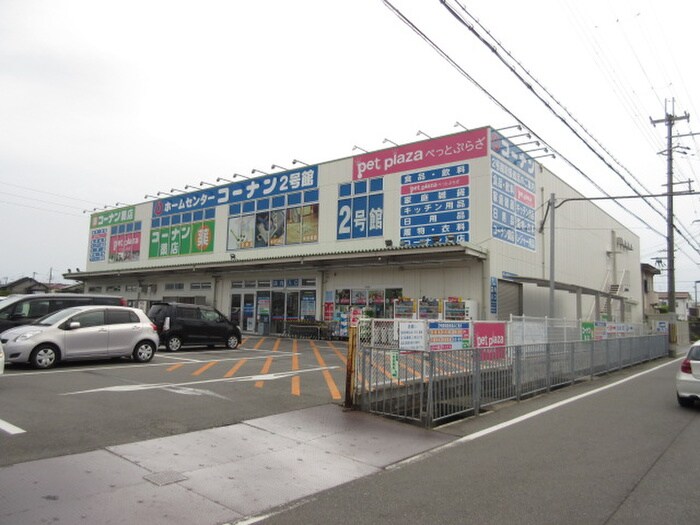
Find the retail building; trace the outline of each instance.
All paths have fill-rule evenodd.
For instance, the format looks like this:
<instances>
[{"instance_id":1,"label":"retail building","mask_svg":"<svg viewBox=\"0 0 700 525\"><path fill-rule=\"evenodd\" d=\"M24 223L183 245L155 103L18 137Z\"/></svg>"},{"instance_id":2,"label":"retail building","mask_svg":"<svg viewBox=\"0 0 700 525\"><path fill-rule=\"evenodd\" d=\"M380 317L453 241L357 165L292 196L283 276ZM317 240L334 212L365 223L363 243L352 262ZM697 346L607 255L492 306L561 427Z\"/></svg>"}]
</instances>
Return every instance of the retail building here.
<instances>
[{"instance_id":1,"label":"retail building","mask_svg":"<svg viewBox=\"0 0 700 525\"><path fill-rule=\"evenodd\" d=\"M119 293L144 310L154 300L173 300L209 304L230 315L246 332L283 333L287 324L303 320L346 320L346 314L355 307L375 317L507 319L512 315L546 316L553 311L558 318L642 322L639 238L591 201L571 200L556 208L554 236L549 235L554 213L547 205L553 193L557 203L583 196L498 131L486 127L281 172L245 179L93 214L90 223L86 271L64 275L85 282L85 292Z\"/></svg>"}]
</instances>

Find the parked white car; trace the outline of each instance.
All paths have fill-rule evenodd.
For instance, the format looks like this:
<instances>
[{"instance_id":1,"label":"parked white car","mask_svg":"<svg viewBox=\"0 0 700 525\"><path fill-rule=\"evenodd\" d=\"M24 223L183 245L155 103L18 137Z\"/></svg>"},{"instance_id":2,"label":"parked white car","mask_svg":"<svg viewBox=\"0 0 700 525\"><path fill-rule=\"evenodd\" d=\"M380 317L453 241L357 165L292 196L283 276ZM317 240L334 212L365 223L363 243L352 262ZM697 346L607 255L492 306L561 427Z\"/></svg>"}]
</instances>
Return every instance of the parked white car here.
<instances>
[{"instance_id":1,"label":"parked white car","mask_svg":"<svg viewBox=\"0 0 700 525\"><path fill-rule=\"evenodd\" d=\"M689 407L693 406L695 400L700 399L700 342L696 342L690 348L688 353L682 362L679 370L676 376L676 383L677 399L679 404L684 407Z\"/></svg>"},{"instance_id":2,"label":"parked white car","mask_svg":"<svg viewBox=\"0 0 700 525\"><path fill-rule=\"evenodd\" d=\"M4 372L4 357L3 346L1 342L0 343L0 374L1 376Z\"/></svg>"},{"instance_id":3,"label":"parked white car","mask_svg":"<svg viewBox=\"0 0 700 525\"><path fill-rule=\"evenodd\" d=\"M44 369L49 368L62 360L128 356L140 363L151 361L159 345L159 338L155 326L142 311L134 308L114 306L82 306L65 309L48 315L39 319L33 323L9 329L0 334L0 343L4 346L5 360L10 363L29 363L36 368Z\"/></svg>"}]
</instances>

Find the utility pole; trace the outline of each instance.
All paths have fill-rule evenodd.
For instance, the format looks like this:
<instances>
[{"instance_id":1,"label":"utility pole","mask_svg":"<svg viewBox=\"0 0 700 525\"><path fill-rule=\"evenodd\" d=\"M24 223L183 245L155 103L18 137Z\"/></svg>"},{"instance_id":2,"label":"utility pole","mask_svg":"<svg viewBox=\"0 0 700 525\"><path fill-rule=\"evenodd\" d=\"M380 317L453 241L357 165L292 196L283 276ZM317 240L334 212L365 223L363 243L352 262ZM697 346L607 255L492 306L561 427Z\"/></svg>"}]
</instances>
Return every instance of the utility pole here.
<instances>
[{"instance_id":1,"label":"utility pole","mask_svg":"<svg viewBox=\"0 0 700 525\"><path fill-rule=\"evenodd\" d=\"M672 100L671 112L668 111L668 101L666 101L665 118L656 120L650 119L653 125L664 123L667 128L667 146L666 150L667 160L667 249L668 265L667 282L668 304L668 311L675 314L676 310L675 305L676 300L675 293L675 266L674 243L673 214L673 195L674 191L672 175L673 175L673 126L676 121L683 120L689 121L689 116L687 112L682 116L674 116L674 111L675 101Z\"/></svg>"}]
</instances>

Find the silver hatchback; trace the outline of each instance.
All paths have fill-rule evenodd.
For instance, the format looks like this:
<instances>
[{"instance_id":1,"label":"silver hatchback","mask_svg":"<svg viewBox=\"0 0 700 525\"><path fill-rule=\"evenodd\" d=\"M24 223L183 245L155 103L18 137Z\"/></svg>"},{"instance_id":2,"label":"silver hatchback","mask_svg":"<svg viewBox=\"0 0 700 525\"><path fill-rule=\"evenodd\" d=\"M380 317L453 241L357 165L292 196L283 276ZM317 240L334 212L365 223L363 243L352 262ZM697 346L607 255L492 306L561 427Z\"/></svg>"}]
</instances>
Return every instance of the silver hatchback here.
<instances>
[{"instance_id":1,"label":"silver hatchback","mask_svg":"<svg viewBox=\"0 0 700 525\"><path fill-rule=\"evenodd\" d=\"M4 348L6 363L29 363L36 368L44 369L54 366L57 362L62 360L96 358L109 358L127 356L138 362L144 363L152 359L160 342L156 328L142 311L134 308L111 306L83 306L69 308L47 315L31 324L9 329L0 334L0 340Z\"/></svg>"}]
</instances>

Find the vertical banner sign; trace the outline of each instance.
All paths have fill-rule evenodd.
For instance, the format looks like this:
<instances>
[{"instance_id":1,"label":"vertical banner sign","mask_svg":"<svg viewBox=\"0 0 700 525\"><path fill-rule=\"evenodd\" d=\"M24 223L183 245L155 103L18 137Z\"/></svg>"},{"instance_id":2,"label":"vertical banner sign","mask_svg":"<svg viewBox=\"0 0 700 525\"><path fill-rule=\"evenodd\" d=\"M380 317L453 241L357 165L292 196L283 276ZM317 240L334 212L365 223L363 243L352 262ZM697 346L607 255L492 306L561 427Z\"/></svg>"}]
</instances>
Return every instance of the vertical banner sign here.
<instances>
[{"instance_id":1,"label":"vertical banner sign","mask_svg":"<svg viewBox=\"0 0 700 525\"><path fill-rule=\"evenodd\" d=\"M594 322L581 322L581 341L592 341L594 332Z\"/></svg>"},{"instance_id":2,"label":"vertical banner sign","mask_svg":"<svg viewBox=\"0 0 700 525\"><path fill-rule=\"evenodd\" d=\"M490 361L498 359L504 359L506 354L505 350L506 340L506 322L477 322L474 323L474 348L481 348L481 357L482 361Z\"/></svg>"},{"instance_id":3,"label":"vertical banner sign","mask_svg":"<svg viewBox=\"0 0 700 525\"><path fill-rule=\"evenodd\" d=\"M491 213L493 237L507 243L532 251L536 251L535 222L536 194L535 171L535 163L533 159L497 131L492 131L491 136Z\"/></svg>"},{"instance_id":4,"label":"vertical banner sign","mask_svg":"<svg viewBox=\"0 0 700 525\"><path fill-rule=\"evenodd\" d=\"M491 277L490 286L490 314L498 314L498 279L494 277Z\"/></svg>"},{"instance_id":5,"label":"vertical banner sign","mask_svg":"<svg viewBox=\"0 0 700 525\"><path fill-rule=\"evenodd\" d=\"M107 240L108 228L98 228L91 231L90 240L89 262L100 262L106 260L107 248Z\"/></svg>"},{"instance_id":6,"label":"vertical banner sign","mask_svg":"<svg viewBox=\"0 0 700 525\"><path fill-rule=\"evenodd\" d=\"M397 379L399 375L399 352L395 350L390 351L390 359L391 375L393 379Z\"/></svg>"}]
</instances>

